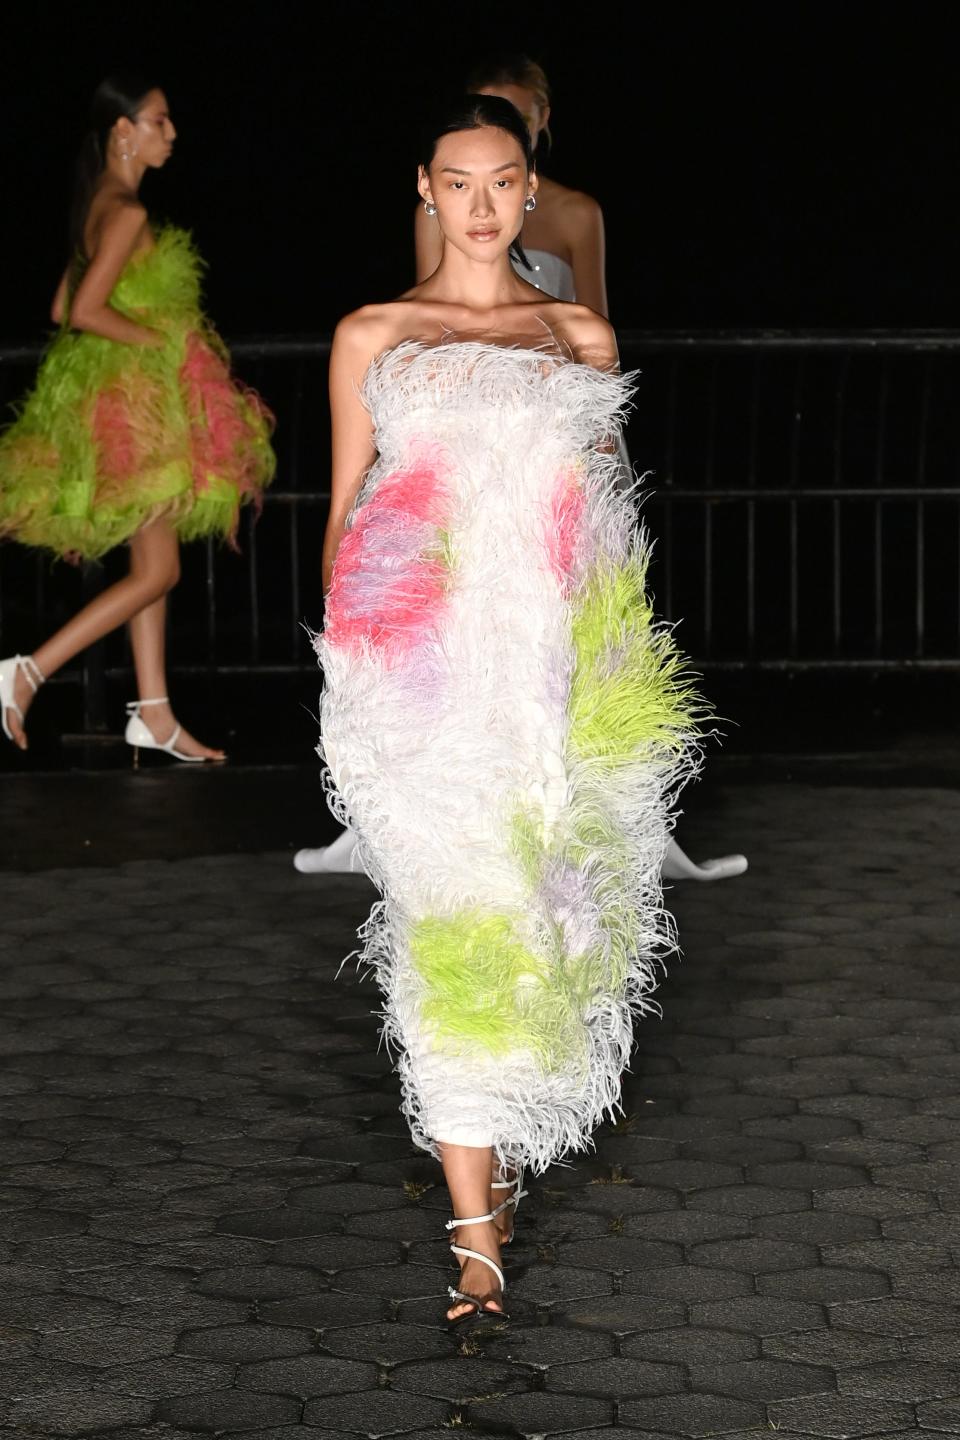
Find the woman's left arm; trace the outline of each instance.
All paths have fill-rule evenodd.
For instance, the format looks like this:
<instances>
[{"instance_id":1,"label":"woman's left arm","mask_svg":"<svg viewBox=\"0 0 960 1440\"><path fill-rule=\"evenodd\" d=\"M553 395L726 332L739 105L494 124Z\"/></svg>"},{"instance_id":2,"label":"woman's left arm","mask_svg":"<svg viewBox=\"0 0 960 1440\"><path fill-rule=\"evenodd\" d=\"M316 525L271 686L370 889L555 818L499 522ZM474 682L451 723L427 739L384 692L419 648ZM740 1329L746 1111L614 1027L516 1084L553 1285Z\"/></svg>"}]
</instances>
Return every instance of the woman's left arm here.
<instances>
[{"instance_id":1,"label":"woman's left arm","mask_svg":"<svg viewBox=\"0 0 960 1440\"><path fill-rule=\"evenodd\" d=\"M585 305L603 317L608 319L608 308L605 271L605 235L602 211L598 203L586 194L577 194L571 205L567 237L570 248L577 303Z\"/></svg>"}]
</instances>

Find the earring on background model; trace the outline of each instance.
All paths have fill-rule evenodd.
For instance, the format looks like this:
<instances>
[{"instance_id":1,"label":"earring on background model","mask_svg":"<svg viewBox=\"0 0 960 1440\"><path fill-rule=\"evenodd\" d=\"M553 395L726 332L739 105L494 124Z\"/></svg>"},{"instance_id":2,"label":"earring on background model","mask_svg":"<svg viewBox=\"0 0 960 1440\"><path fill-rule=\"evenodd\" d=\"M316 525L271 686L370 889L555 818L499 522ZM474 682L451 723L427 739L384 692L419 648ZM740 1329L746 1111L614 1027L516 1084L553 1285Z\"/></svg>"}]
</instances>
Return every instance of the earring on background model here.
<instances>
[{"instance_id":1,"label":"earring on background model","mask_svg":"<svg viewBox=\"0 0 960 1440\"><path fill-rule=\"evenodd\" d=\"M425 199L424 204L424 210L425 214L431 217L435 216L437 213L437 207L434 202Z\"/></svg>"},{"instance_id":2,"label":"earring on background model","mask_svg":"<svg viewBox=\"0 0 960 1440\"><path fill-rule=\"evenodd\" d=\"M537 203L534 195L529 195L524 202L524 210L528 212L533 212L536 208Z\"/></svg>"}]
</instances>

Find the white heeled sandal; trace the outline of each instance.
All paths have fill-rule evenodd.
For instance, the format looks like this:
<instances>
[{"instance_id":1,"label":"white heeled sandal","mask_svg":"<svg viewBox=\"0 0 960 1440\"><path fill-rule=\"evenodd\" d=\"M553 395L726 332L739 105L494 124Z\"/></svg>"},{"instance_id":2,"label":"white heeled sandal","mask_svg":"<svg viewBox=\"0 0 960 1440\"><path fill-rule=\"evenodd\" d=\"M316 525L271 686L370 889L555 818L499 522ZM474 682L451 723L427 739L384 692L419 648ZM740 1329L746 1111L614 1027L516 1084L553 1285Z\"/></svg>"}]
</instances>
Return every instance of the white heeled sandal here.
<instances>
[{"instance_id":1,"label":"white heeled sandal","mask_svg":"<svg viewBox=\"0 0 960 1440\"><path fill-rule=\"evenodd\" d=\"M13 735L7 723L6 714L8 709L13 710L22 726L24 722L24 715L15 698L15 688L18 671L22 672L35 695L46 679L31 656L23 656L18 654L0 661L0 724L7 739L16 744Z\"/></svg>"},{"instance_id":2,"label":"white heeled sandal","mask_svg":"<svg viewBox=\"0 0 960 1440\"><path fill-rule=\"evenodd\" d=\"M183 728L178 722L169 738L163 743L158 742L141 715L141 710L146 707L170 703L168 696L131 702L126 705L128 719L125 731L125 742L134 749L133 764L135 769L139 767L139 753L140 749L160 751L183 763L202 763L206 757L200 755L190 755L176 749L176 742Z\"/></svg>"},{"instance_id":3,"label":"white heeled sandal","mask_svg":"<svg viewBox=\"0 0 960 1440\"><path fill-rule=\"evenodd\" d=\"M513 1179L502 1179L491 1182L491 1190L500 1190L511 1189L515 1192L500 1206L494 1211L494 1215L501 1213L508 1207L513 1207L513 1223L508 1235L501 1234L501 1246L512 1244L514 1238L516 1219L516 1213L520 1200L529 1194L523 1187L523 1170L518 1170Z\"/></svg>"},{"instance_id":4,"label":"white heeled sandal","mask_svg":"<svg viewBox=\"0 0 960 1440\"><path fill-rule=\"evenodd\" d=\"M493 1293L482 1296L475 1296L451 1286L447 1292L452 1302L470 1305L472 1309L448 1322L450 1328L455 1329L468 1322L486 1317L506 1321L509 1317L504 1309L490 1310L486 1308L490 1303L501 1304L506 1285L504 1273L498 1264L479 1251L451 1242L450 1249L454 1255L480 1261L495 1274L499 1287L499 1294ZM451 1220L444 1225L448 1232L471 1226L495 1221L497 1216L513 1202L511 1198L485 1215Z\"/></svg>"}]
</instances>

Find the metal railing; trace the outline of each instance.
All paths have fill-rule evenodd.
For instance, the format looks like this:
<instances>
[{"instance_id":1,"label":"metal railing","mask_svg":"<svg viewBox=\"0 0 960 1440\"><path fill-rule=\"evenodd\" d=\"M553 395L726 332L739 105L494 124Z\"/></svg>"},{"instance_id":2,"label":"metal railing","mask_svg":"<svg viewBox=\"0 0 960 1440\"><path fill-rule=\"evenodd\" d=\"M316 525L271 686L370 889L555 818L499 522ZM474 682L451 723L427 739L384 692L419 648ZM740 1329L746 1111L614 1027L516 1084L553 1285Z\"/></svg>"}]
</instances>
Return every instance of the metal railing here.
<instances>
[{"instance_id":1,"label":"metal railing","mask_svg":"<svg viewBox=\"0 0 960 1440\"><path fill-rule=\"evenodd\" d=\"M706 669L960 670L960 332L862 332L854 334L631 331L620 335L624 367L641 371L627 438L631 457L647 474L644 518L657 544L651 578L659 612L679 622L682 646ZM172 673L179 674L314 673L314 661L303 625L320 622L320 551L328 497L327 338L268 338L233 345L236 370L264 394L277 416L278 476L256 525L245 515L238 556L213 544L185 547L183 580L172 601ZM0 551L0 643L26 648L80 603L81 595L123 558L79 572L10 545ZM100 653L63 677L84 684L86 726L102 725L104 679L127 673L129 663L122 637L112 637ZM11 401L27 386L40 351L32 347L0 347L0 400Z\"/></svg>"}]
</instances>

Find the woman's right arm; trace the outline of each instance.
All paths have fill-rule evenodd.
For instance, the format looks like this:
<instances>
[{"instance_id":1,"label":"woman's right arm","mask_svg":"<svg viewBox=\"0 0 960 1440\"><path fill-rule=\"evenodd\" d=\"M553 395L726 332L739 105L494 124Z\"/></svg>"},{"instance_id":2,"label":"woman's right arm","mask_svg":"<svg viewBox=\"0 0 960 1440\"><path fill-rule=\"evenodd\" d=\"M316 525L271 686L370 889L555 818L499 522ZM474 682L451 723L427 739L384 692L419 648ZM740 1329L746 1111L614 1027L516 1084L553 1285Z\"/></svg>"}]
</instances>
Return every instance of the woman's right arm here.
<instances>
[{"instance_id":1,"label":"woman's right arm","mask_svg":"<svg viewBox=\"0 0 960 1440\"><path fill-rule=\"evenodd\" d=\"M380 327L375 319L360 311L342 319L335 332L329 366L332 450L331 501L323 548L322 579L324 596L329 591L336 554L363 478L376 456L371 416L360 400L360 388L371 359L383 346L380 342Z\"/></svg>"},{"instance_id":2,"label":"woman's right arm","mask_svg":"<svg viewBox=\"0 0 960 1440\"><path fill-rule=\"evenodd\" d=\"M69 318L70 327L125 344L159 347L165 343L165 336L159 331L137 323L112 307L109 300L119 277L142 237L147 223L146 210L138 204L126 204L118 207L105 221L96 250L78 286L70 307Z\"/></svg>"},{"instance_id":3,"label":"woman's right arm","mask_svg":"<svg viewBox=\"0 0 960 1440\"><path fill-rule=\"evenodd\" d=\"M443 249L442 237L437 219L426 214L423 204L418 204L415 216L415 239L416 283L421 283L434 273L441 261Z\"/></svg>"}]
</instances>

